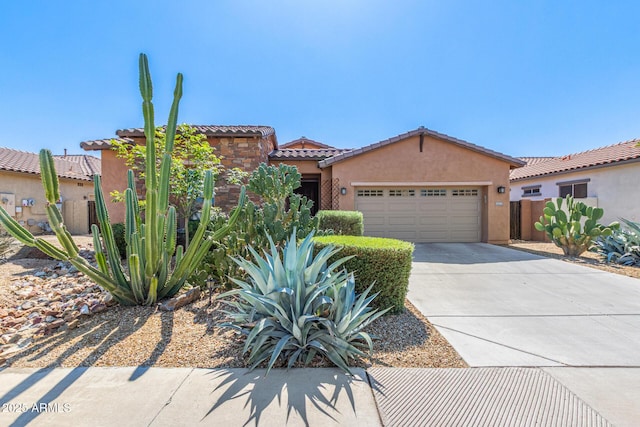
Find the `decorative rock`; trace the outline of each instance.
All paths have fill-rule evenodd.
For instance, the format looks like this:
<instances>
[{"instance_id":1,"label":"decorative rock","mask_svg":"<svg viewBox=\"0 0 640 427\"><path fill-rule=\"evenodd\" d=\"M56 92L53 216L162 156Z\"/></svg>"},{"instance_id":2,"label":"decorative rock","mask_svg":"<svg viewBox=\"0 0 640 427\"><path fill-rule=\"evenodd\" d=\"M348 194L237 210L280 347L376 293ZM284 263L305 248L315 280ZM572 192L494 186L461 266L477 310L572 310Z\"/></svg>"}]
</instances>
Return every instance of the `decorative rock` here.
<instances>
[{"instance_id":1,"label":"decorative rock","mask_svg":"<svg viewBox=\"0 0 640 427\"><path fill-rule=\"evenodd\" d=\"M33 274L36 277L42 277L46 276L47 273L44 271L38 271Z\"/></svg>"},{"instance_id":2,"label":"decorative rock","mask_svg":"<svg viewBox=\"0 0 640 427\"><path fill-rule=\"evenodd\" d=\"M4 344L11 344L15 343L21 339L21 335L17 333L12 333L14 334L5 334L0 337L0 341Z\"/></svg>"},{"instance_id":3,"label":"decorative rock","mask_svg":"<svg viewBox=\"0 0 640 427\"><path fill-rule=\"evenodd\" d=\"M160 310L165 311L172 311L185 305L195 301L200 298L200 288L192 288L185 293L178 296L170 299L159 305Z\"/></svg>"},{"instance_id":4,"label":"decorative rock","mask_svg":"<svg viewBox=\"0 0 640 427\"><path fill-rule=\"evenodd\" d=\"M28 310L34 307L33 303L30 301L26 301L26 302L22 304L20 308L23 310Z\"/></svg>"},{"instance_id":5,"label":"decorative rock","mask_svg":"<svg viewBox=\"0 0 640 427\"><path fill-rule=\"evenodd\" d=\"M49 324L45 326L47 330L53 330L65 325L66 322L62 319L56 319Z\"/></svg>"},{"instance_id":6,"label":"decorative rock","mask_svg":"<svg viewBox=\"0 0 640 427\"><path fill-rule=\"evenodd\" d=\"M68 270L68 274L70 274L77 273L78 271L78 270L75 266L71 266Z\"/></svg>"},{"instance_id":7,"label":"decorative rock","mask_svg":"<svg viewBox=\"0 0 640 427\"><path fill-rule=\"evenodd\" d=\"M46 315L45 322L50 323L54 322L57 318L53 316L49 316L51 315L47 316Z\"/></svg>"},{"instance_id":8,"label":"decorative rock","mask_svg":"<svg viewBox=\"0 0 640 427\"><path fill-rule=\"evenodd\" d=\"M107 305L103 303L97 303L91 307L91 312L94 313L98 313L103 311L107 309Z\"/></svg>"},{"instance_id":9,"label":"decorative rock","mask_svg":"<svg viewBox=\"0 0 640 427\"><path fill-rule=\"evenodd\" d=\"M90 314L90 310L88 305L84 304L80 309L80 314L82 315L86 315Z\"/></svg>"},{"instance_id":10,"label":"decorative rock","mask_svg":"<svg viewBox=\"0 0 640 427\"><path fill-rule=\"evenodd\" d=\"M108 306L116 304L116 302L113 297L110 293L106 293L103 298L102 300L104 304L105 304Z\"/></svg>"}]
</instances>

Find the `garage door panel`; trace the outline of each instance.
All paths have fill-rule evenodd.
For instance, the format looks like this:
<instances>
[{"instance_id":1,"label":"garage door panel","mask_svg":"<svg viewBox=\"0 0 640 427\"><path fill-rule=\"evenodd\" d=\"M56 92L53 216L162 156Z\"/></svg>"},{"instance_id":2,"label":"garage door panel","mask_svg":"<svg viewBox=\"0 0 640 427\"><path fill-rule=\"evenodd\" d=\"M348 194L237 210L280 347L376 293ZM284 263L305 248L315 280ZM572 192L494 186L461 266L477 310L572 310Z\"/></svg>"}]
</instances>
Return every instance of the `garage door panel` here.
<instances>
[{"instance_id":1,"label":"garage door panel","mask_svg":"<svg viewBox=\"0 0 640 427\"><path fill-rule=\"evenodd\" d=\"M412 216L400 217L390 216L388 220L388 224L392 226L396 225L400 226L407 225L415 226L416 224L417 218L416 216Z\"/></svg>"},{"instance_id":2,"label":"garage door panel","mask_svg":"<svg viewBox=\"0 0 640 427\"><path fill-rule=\"evenodd\" d=\"M424 216L420 215L419 218L419 226L425 226L434 227L439 226L446 227L448 223L448 216L438 216L432 215L428 216Z\"/></svg>"},{"instance_id":3,"label":"garage door panel","mask_svg":"<svg viewBox=\"0 0 640 427\"><path fill-rule=\"evenodd\" d=\"M439 188L359 189L356 194L356 209L364 214L365 235L380 237L390 237L417 242L476 242L481 240L481 192L479 188Z\"/></svg>"}]
</instances>

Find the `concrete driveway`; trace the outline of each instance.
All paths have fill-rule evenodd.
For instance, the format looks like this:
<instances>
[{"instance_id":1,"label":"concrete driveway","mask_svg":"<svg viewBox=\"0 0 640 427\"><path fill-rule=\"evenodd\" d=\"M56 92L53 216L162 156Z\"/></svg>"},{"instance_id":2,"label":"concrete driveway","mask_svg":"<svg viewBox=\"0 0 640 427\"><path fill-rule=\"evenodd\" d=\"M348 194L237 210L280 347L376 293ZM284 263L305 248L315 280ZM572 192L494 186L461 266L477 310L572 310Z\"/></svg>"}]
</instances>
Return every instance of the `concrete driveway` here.
<instances>
[{"instance_id":1,"label":"concrete driveway","mask_svg":"<svg viewBox=\"0 0 640 427\"><path fill-rule=\"evenodd\" d=\"M408 298L434 325L471 367L530 367L528 373L538 370L556 381L614 425L623 426L636 426L640 417L640 318L640 280L488 244L416 244ZM553 399L553 394L548 390L538 390L536 399ZM576 425L589 425L587 416ZM577 409L571 405L570 413ZM505 402L505 408L513 409Z\"/></svg>"},{"instance_id":2,"label":"concrete driveway","mask_svg":"<svg viewBox=\"0 0 640 427\"><path fill-rule=\"evenodd\" d=\"M469 365L475 367L498 366L593 366L640 367L640 280L492 245L479 244L416 244L408 298L437 328L456 349Z\"/></svg>"}]
</instances>

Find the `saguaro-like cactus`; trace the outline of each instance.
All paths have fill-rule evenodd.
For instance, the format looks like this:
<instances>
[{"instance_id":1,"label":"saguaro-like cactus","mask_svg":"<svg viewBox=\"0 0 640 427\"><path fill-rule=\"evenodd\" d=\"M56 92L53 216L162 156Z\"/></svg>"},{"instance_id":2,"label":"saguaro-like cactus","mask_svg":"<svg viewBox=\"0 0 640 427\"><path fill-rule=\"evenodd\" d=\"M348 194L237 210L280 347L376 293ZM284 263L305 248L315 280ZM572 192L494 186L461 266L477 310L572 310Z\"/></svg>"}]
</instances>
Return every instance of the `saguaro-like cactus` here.
<instances>
[{"instance_id":1,"label":"saguaro-like cactus","mask_svg":"<svg viewBox=\"0 0 640 427\"><path fill-rule=\"evenodd\" d=\"M549 201L543 211L543 215L533 226L539 231L545 231L547 235L558 247L562 248L565 255L572 256L578 256L590 248L593 244L593 240L599 236L606 236L611 235L613 229L619 227L617 221L606 227L598 222L604 215L603 209L588 206L581 202L576 202L572 196L568 195L565 199L557 198L556 203ZM563 199L567 207L563 209Z\"/></svg>"},{"instance_id":2,"label":"saguaro-like cactus","mask_svg":"<svg viewBox=\"0 0 640 427\"><path fill-rule=\"evenodd\" d=\"M61 214L55 204L59 197L59 186L52 155L48 150L41 150L40 155L41 175L47 201L47 213L51 226L61 244L62 250L40 238L36 238L0 207L0 221L11 234L26 245L37 247L51 257L69 262L113 295L121 304L130 305L140 304L151 305L159 299L171 296L178 292L196 267L200 263L215 241L227 234L237 220L241 209L237 208L231 216L228 223L210 235L206 235L213 201L213 176L210 170L205 175L203 204L200 223L188 249L184 252L181 246L176 247L177 227L175 207L169 205L170 166L176 127L179 102L182 94L182 75L178 74L168 122L166 128L166 150L158 171L156 165L154 136L155 130L152 97L152 84L146 55L140 54L140 90L142 94L147 156L145 174L146 199L145 220L141 220L133 173L128 171L128 187L125 191L126 216L125 233L127 248L128 277L121 263L110 222L101 186L100 176L96 174L94 181L97 216L100 227L93 225L92 230L98 268L94 267L78 254L78 249L64 225ZM240 194L239 207L246 202L244 187Z\"/></svg>"}]
</instances>

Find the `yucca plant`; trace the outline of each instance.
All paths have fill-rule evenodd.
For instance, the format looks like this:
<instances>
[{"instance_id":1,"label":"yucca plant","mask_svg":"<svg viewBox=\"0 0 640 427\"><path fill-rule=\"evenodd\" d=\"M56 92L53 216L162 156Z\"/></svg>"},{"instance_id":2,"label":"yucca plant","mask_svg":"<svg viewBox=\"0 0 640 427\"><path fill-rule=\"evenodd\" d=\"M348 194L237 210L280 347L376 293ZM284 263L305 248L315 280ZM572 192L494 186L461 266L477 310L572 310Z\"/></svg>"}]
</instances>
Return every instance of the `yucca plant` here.
<instances>
[{"instance_id":1,"label":"yucca plant","mask_svg":"<svg viewBox=\"0 0 640 427\"><path fill-rule=\"evenodd\" d=\"M265 251L263 258L254 249L249 248L255 262L234 258L235 262L248 273L248 281L233 279L239 288L220 295L221 299L235 310L225 312L232 320L219 326L234 328L246 337L243 353L248 353L251 370L262 363L267 361L267 374L279 358L286 360L288 369L300 360L306 366L318 355L326 356L334 365L351 374L348 364L350 360L359 357L371 356L373 346L372 337L362 329L386 312L373 309L369 305L377 294L368 296L371 286L360 295L356 296L354 277L339 267L351 257L342 258L327 266L327 260L339 251L335 246L326 246L314 258L311 232L298 246L295 229L280 254L278 247L270 239L270 253Z\"/></svg>"},{"instance_id":2,"label":"yucca plant","mask_svg":"<svg viewBox=\"0 0 640 427\"><path fill-rule=\"evenodd\" d=\"M169 184L171 157L175 135L179 102L182 95L182 75L178 74L166 132L166 149L158 171L156 164L154 110L152 102L152 84L146 55L141 54L139 62L140 76L140 89L143 100L146 144L145 194L146 206L144 223L141 218L133 171L128 171L128 187L125 191L125 214L126 268L122 265L102 190L100 176L94 176L94 186L97 216L100 228L94 224L92 228L97 269L79 255L78 249L65 226L56 202L60 198L58 179L51 152L47 150L40 151L40 171L47 201L46 209L50 224L62 246L62 250L43 239L35 237L0 207L0 221L10 233L24 244L36 247L51 257L69 262L113 295L114 299L125 305L153 305L157 300L174 295L184 286L188 278L210 249L214 241L224 236L237 220L240 209L236 209L227 224L209 235L205 235L210 218L213 195L213 176L210 170L205 174L203 203L200 224L188 249L184 252L181 246L176 246L177 226L175 207L169 205ZM242 189L239 204L243 204L246 198Z\"/></svg>"}]
</instances>

